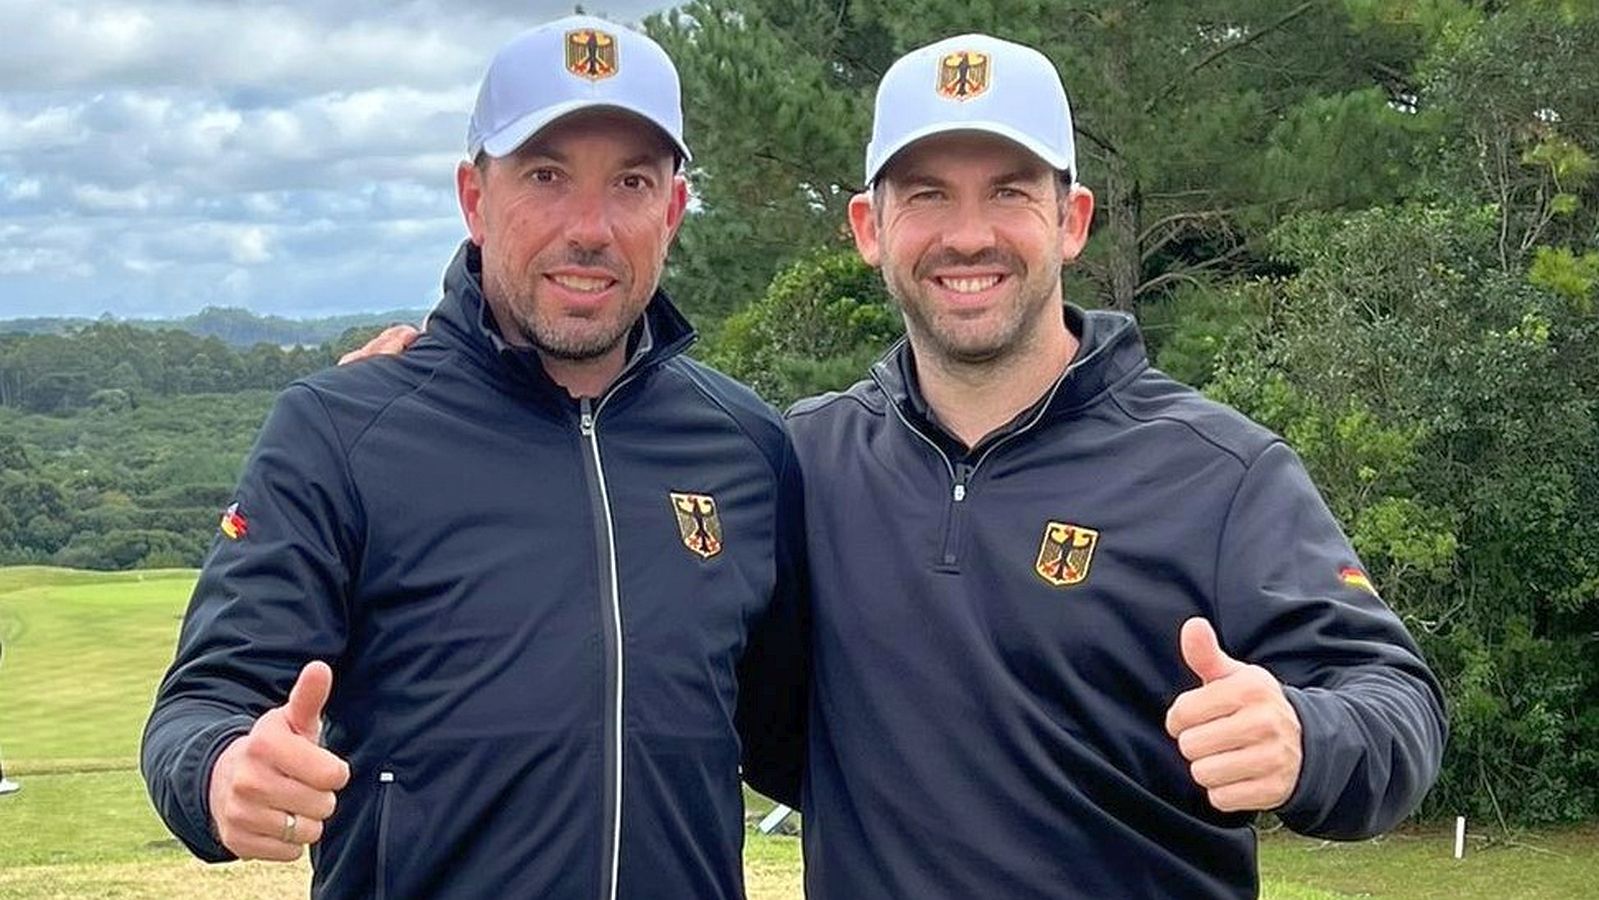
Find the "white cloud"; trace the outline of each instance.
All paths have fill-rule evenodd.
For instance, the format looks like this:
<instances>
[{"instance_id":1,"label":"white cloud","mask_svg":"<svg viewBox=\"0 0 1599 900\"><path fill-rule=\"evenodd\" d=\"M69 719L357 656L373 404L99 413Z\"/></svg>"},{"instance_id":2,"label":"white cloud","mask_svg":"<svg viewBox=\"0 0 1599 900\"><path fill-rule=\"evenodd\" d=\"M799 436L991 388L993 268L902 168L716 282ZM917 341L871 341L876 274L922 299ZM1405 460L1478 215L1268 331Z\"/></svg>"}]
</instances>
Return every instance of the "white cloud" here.
<instances>
[{"instance_id":1,"label":"white cloud","mask_svg":"<svg viewBox=\"0 0 1599 900\"><path fill-rule=\"evenodd\" d=\"M26 0L0 0L0 34L27 36L0 53L0 315L168 315L223 302L284 314L324 314L338 310L427 304L436 293L440 271L464 233L454 195L453 170L463 152L465 124L483 68L496 48L518 30L569 12L572 0L364 0L255 3L242 0L74 0L49 4ZM623 22L666 5L654 0L588 4Z\"/></svg>"}]
</instances>

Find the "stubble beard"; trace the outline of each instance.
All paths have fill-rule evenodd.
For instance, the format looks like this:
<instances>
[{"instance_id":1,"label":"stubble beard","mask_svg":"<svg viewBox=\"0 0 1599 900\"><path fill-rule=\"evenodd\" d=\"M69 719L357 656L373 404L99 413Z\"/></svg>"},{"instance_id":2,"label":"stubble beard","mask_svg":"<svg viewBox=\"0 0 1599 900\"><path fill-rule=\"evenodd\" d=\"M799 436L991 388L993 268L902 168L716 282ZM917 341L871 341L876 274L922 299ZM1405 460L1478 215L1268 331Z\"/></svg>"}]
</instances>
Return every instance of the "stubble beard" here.
<instances>
[{"instance_id":1,"label":"stubble beard","mask_svg":"<svg viewBox=\"0 0 1599 900\"><path fill-rule=\"evenodd\" d=\"M881 268L886 288L900 309L919 359L964 368L997 366L1025 351L1035 330L1032 326L1055 305L1056 291L1048 280L1033 278L1021 261L1013 256L995 251L964 259L935 258L919 262L911 272L886 264ZM925 274L946 263L969 264L999 263L1005 266L1008 278L1020 282L1014 288L1016 295L1001 312L1000 320L979 333L953 315L941 315L932 311L923 279ZM1059 260L1045 260L1044 271L1060 271Z\"/></svg>"},{"instance_id":2,"label":"stubble beard","mask_svg":"<svg viewBox=\"0 0 1599 900\"><path fill-rule=\"evenodd\" d=\"M584 362L602 357L614 350L627 336L649 300L636 303L629 298L612 309L602 311L594 318L562 321L545 313L547 305L539 301L537 280L543 277L535 274L517 278L498 268L491 270L484 265L484 294L522 340L546 356L568 362ZM629 283L623 278L621 287L626 288Z\"/></svg>"}]
</instances>

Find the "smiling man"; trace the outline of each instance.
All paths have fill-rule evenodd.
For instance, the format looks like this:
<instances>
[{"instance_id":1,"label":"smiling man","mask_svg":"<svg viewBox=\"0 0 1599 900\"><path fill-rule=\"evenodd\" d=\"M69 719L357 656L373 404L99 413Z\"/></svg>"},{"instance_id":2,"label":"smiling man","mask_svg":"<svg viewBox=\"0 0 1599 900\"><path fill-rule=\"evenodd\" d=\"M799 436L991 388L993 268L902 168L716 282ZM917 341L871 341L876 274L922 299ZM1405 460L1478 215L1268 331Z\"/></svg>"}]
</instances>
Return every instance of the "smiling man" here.
<instances>
[{"instance_id":1,"label":"smiling man","mask_svg":"<svg viewBox=\"0 0 1599 900\"><path fill-rule=\"evenodd\" d=\"M173 666L160 687L143 743L142 766L157 808L171 829L202 859L295 859L311 844L315 897L742 898L740 776L779 799L796 799L804 693L804 556L798 467L778 417L746 389L681 355L694 333L656 283L687 202L678 74L650 39L589 17L572 17L523 33L499 51L483 80L456 185L469 235L450 265L426 335L406 354L319 373L285 391L262 431L190 603Z\"/></svg>"},{"instance_id":2,"label":"smiling man","mask_svg":"<svg viewBox=\"0 0 1599 900\"><path fill-rule=\"evenodd\" d=\"M1303 833L1351 839L1387 829L1411 811L1436 777L1445 732L1440 689L1403 626L1381 600L1292 450L1265 429L1151 369L1131 317L1064 304L1060 269L1084 249L1094 197L1078 181L1068 100L1052 62L1032 49L986 36L962 35L914 51L893 64L880 83L865 172L870 191L852 199L849 218L862 258L879 268L906 321L907 335L852 389L799 403L788 416L804 475L813 571L814 693L804 827L807 895L818 900L865 898L1241 898L1259 894L1252 817L1267 809Z\"/></svg>"}]
</instances>

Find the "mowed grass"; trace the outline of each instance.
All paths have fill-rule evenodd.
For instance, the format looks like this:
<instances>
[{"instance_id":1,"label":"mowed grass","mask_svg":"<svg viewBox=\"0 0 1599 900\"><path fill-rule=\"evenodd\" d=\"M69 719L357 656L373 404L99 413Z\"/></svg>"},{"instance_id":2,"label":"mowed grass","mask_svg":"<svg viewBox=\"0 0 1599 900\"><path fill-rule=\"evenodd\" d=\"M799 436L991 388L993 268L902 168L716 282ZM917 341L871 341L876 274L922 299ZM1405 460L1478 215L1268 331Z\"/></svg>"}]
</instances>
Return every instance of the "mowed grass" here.
<instances>
[{"instance_id":1,"label":"mowed grass","mask_svg":"<svg viewBox=\"0 0 1599 900\"><path fill-rule=\"evenodd\" d=\"M167 832L151 809L136 767L139 738L157 684L171 658L181 616L196 576L192 571L96 573L39 568L0 568L0 748L7 774L24 784L22 792L0 798L0 900L95 897L158 900L227 896L284 900L307 897L310 868L257 863L208 866L192 859ZM1465 860L1453 860L1451 837L1446 830L1407 831L1372 842L1333 845L1280 832L1261 838L1262 896L1272 900L1340 900L1344 898L1526 898L1534 900L1599 896L1599 826L1491 840L1474 830ZM799 841L791 836L764 836L750 831L746 845L746 881L750 900L796 900L802 895ZM751 816L764 814L767 803L751 796Z\"/></svg>"},{"instance_id":2,"label":"mowed grass","mask_svg":"<svg viewBox=\"0 0 1599 900\"><path fill-rule=\"evenodd\" d=\"M6 645L0 664L0 752L4 752L7 771L22 774L58 770L136 766L141 732L159 679L170 662L183 610L196 576L189 570L125 573L102 573L26 567L0 569L0 640Z\"/></svg>"}]
</instances>

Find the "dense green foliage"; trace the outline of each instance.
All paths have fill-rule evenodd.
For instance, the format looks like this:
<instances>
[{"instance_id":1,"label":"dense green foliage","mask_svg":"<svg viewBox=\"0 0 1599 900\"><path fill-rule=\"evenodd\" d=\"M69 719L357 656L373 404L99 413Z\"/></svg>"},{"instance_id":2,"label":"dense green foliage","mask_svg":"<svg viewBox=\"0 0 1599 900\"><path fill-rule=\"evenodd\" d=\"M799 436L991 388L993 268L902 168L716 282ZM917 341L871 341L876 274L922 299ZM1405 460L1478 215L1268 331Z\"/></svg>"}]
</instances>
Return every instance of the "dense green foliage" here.
<instances>
[{"instance_id":1,"label":"dense green foliage","mask_svg":"<svg viewBox=\"0 0 1599 900\"><path fill-rule=\"evenodd\" d=\"M349 333L335 345L310 348L262 344L240 351L218 339L171 330L151 330L120 323L98 323L60 335L0 335L0 564L34 562L97 569L196 565L209 541L249 447L276 391L296 378L330 365L338 351L359 342L371 329Z\"/></svg>"},{"instance_id":2,"label":"dense green foliage","mask_svg":"<svg viewBox=\"0 0 1599 900\"><path fill-rule=\"evenodd\" d=\"M41 416L0 409L0 564L41 563L98 569L197 565L217 526L254 435L269 408L274 391L258 390L224 394L202 394L149 398L128 409L87 409L68 416Z\"/></svg>"}]
</instances>

